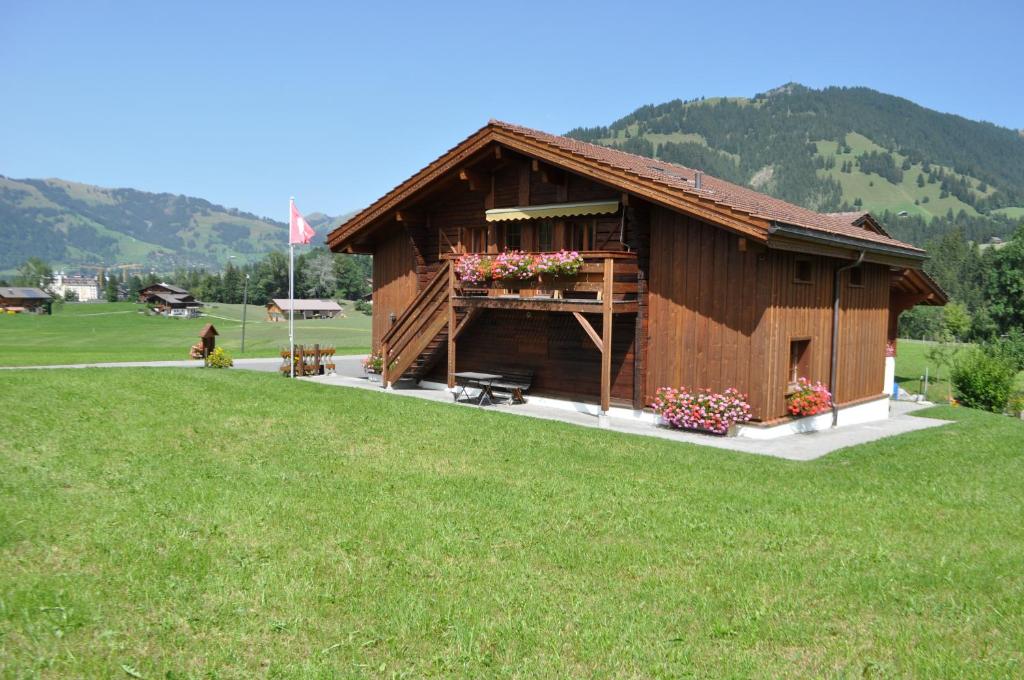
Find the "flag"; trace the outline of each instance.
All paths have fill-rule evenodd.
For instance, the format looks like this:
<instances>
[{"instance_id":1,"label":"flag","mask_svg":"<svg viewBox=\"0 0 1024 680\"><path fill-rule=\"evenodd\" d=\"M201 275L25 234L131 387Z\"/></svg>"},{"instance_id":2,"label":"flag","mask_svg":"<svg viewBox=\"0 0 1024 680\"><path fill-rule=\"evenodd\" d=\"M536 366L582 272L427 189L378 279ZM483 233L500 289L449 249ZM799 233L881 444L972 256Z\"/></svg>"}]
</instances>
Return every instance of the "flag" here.
<instances>
[{"instance_id":1,"label":"flag","mask_svg":"<svg viewBox=\"0 0 1024 680\"><path fill-rule=\"evenodd\" d=\"M315 233L292 201L290 208L290 223L289 244L309 244Z\"/></svg>"}]
</instances>

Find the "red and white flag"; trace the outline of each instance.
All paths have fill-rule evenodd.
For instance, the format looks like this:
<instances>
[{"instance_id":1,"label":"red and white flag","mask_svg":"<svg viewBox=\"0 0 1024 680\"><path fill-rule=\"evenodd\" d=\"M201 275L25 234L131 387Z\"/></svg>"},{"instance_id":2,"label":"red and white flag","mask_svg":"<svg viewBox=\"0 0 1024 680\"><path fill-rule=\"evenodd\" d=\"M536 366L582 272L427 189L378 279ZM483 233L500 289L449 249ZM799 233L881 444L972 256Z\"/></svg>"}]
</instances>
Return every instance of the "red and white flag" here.
<instances>
[{"instance_id":1,"label":"red and white flag","mask_svg":"<svg viewBox=\"0 0 1024 680\"><path fill-rule=\"evenodd\" d=\"M293 200L290 205L290 223L289 244L309 244L315 233L298 209Z\"/></svg>"}]
</instances>

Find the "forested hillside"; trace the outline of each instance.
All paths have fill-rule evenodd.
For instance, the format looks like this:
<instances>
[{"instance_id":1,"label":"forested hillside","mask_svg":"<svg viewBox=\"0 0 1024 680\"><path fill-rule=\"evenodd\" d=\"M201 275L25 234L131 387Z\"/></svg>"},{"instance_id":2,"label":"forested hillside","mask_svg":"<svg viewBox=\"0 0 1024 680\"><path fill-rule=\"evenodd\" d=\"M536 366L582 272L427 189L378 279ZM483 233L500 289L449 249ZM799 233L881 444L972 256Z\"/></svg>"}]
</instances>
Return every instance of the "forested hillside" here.
<instances>
[{"instance_id":1,"label":"forested hillside","mask_svg":"<svg viewBox=\"0 0 1024 680\"><path fill-rule=\"evenodd\" d=\"M958 228L970 240L985 241L994 236L1009 236L1024 214L1024 137L1017 131L930 110L907 100L865 88L826 88L820 91L792 84L750 98L723 98L673 102L644 106L608 126L573 129L569 136L704 170L709 173L820 211L867 209L876 214L895 235L919 244Z\"/></svg>"},{"instance_id":2,"label":"forested hillside","mask_svg":"<svg viewBox=\"0 0 1024 680\"><path fill-rule=\"evenodd\" d=\"M149 193L126 188L110 189L56 179L30 179L16 180L0 176L0 270L11 269L33 255L62 265L136 263L162 272L179 266L218 266L226 262L230 254L242 261L256 260L287 243L286 224L215 204L200 198L162 193Z\"/></svg>"}]
</instances>

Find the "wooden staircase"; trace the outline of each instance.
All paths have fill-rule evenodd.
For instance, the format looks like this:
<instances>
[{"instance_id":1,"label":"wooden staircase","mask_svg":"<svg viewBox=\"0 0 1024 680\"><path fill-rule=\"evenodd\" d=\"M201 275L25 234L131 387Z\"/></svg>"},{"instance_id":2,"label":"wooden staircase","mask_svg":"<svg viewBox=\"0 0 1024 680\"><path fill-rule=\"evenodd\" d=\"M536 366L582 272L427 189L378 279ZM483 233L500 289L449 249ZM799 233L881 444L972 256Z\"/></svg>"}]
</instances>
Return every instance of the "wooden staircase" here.
<instances>
[{"instance_id":1,"label":"wooden staircase","mask_svg":"<svg viewBox=\"0 0 1024 680\"><path fill-rule=\"evenodd\" d=\"M387 387L402 378L421 379L447 353L449 316L450 274L451 263L446 261L437 273L382 337L381 346L383 365L382 384ZM460 310L456 316L456 323L465 313Z\"/></svg>"}]
</instances>

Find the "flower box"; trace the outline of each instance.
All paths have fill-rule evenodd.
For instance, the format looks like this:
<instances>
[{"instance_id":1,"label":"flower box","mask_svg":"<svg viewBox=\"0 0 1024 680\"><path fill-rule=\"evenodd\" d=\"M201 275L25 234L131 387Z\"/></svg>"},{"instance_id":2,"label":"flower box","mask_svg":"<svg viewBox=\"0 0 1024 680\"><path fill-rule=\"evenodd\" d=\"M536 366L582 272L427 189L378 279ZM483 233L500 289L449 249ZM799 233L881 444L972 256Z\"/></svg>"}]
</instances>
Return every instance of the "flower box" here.
<instances>
[{"instance_id":1,"label":"flower box","mask_svg":"<svg viewBox=\"0 0 1024 680\"><path fill-rule=\"evenodd\" d=\"M827 387L820 382L811 383L808 379L801 377L786 396L787 412L793 417L803 417L817 415L832 408L832 396Z\"/></svg>"},{"instance_id":2,"label":"flower box","mask_svg":"<svg viewBox=\"0 0 1024 680\"><path fill-rule=\"evenodd\" d=\"M680 388L660 387L656 393L656 399L651 405L663 424L669 427L720 435L735 433L735 424L751 420L751 408L744 395L734 388L728 388L722 393L713 392L709 389L693 390L684 387Z\"/></svg>"},{"instance_id":3,"label":"flower box","mask_svg":"<svg viewBox=\"0 0 1024 680\"><path fill-rule=\"evenodd\" d=\"M581 271L584 260L578 252L561 250L557 252L535 254L514 250L504 252L494 256L471 253L463 254L455 261L454 268L458 279L465 284L483 287L490 285L507 288L528 283L532 285L539 281L545 276L556 278L575 276Z\"/></svg>"}]
</instances>

